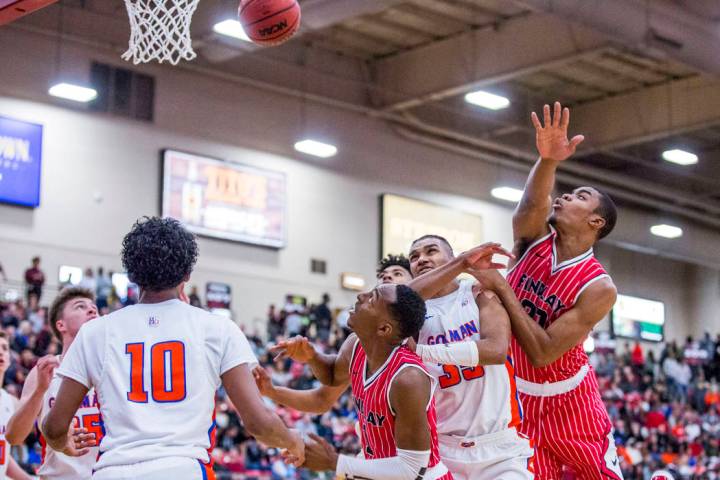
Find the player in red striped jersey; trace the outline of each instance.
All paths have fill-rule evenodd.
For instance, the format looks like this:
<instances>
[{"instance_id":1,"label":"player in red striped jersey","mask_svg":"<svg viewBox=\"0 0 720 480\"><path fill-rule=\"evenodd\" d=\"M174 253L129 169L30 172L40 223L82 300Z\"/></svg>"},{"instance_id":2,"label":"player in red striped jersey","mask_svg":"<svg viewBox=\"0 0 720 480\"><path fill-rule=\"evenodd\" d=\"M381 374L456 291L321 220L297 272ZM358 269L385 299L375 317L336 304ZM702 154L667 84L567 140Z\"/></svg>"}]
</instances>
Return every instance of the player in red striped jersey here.
<instances>
[{"instance_id":1,"label":"player in red striped jersey","mask_svg":"<svg viewBox=\"0 0 720 480\"><path fill-rule=\"evenodd\" d=\"M306 359L317 377L326 385L339 386L350 382L360 426L364 459L337 454L324 440L317 436L306 444L306 467L319 471L334 470L340 478L404 480L427 479L450 480L452 476L440 459L436 427L436 413L433 399L434 381L425 368L420 358L406 347L404 339L417 335L425 319L425 302L415 291L405 285L383 284L368 293L360 294L348 322L354 333L343 345L339 354L328 357L313 353Z\"/></svg>"},{"instance_id":2,"label":"player in red striped jersey","mask_svg":"<svg viewBox=\"0 0 720 480\"><path fill-rule=\"evenodd\" d=\"M306 390L297 390L285 387L277 387L273 385L269 373L261 366L256 366L253 370L253 375L260 393L274 402L300 411L317 414L321 414L327 412L347 389L348 385L334 386L321 385L315 388ZM377 284L408 284L412 279L409 260L403 255L394 255L390 254L381 260L376 271Z\"/></svg>"},{"instance_id":3,"label":"player in red striped jersey","mask_svg":"<svg viewBox=\"0 0 720 480\"><path fill-rule=\"evenodd\" d=\"M509 272L507 281L495 272L482 272L479 276L484 287L494 291L502 300L511 318L517 381L525 414L521 430L533 439L536 447L535 473L537 479L559 479L564 466L570 468L582 479L622 479L613 438L611 423L600 396L596 378L581 344L595 325L608 314L616 298L616 287L593 253L593 244L610 233L616 222L616 207L608 195L592 187L581 187L550 202L556 171L562 161L570 157L585 137L578 135L568 141L569 110L556 101L553 116L548 105L544 105L544 123L532 114L540 158L532 170L513 219L516 262Z\"/></svg>"}]
</instances>

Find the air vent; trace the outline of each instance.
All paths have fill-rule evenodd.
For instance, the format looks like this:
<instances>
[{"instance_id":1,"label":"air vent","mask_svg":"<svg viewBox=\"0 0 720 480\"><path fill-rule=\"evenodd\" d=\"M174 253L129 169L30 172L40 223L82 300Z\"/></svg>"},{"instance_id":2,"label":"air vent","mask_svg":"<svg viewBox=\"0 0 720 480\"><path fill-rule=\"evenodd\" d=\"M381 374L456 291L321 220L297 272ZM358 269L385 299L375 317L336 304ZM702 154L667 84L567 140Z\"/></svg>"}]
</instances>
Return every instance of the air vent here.
<instances>
[{"instance_id":1,"label":"air vent","mask_svg":"<svg viewBox=\"0 0 720 480\"><path fill-rule=\"evenodd\" d=\"M326 262L325 260L315 259L311 259L311 272L313 273L326 274Z\"/></svg>"},{"instance_id":2,"label":"air vent","mask_svg":"<svg viewBox=\"0 0 720 480\"><path fill-rule=\"evenodd\" d=\"M90 109L145 121L152 121L154 112L154 94L155 82L154 77L142 74L126 69L96 62L92 62L90 76L92 85L98 92L97 98L90 104Z\"/></svg>"}]
</instances>

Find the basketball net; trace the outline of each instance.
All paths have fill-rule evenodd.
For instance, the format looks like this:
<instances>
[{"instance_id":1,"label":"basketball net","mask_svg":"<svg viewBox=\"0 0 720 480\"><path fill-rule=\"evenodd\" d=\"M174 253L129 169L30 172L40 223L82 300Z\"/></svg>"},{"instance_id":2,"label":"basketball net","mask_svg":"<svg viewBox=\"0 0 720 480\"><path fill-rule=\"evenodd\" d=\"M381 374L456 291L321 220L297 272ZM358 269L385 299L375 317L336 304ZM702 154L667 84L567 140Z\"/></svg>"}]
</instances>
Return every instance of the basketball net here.
<instances>
[{"instance_id":1,"label":"basketball net","mask_svg":"<svg viewBox=\"0 0 720 480\"><path fill-rule=\"evenodd\" d=\"M132 60L134 64L145 63L155 60L161 63L166 61L175 65L181 60L193 60L197 54L193 51L190 33L190 26L192 17L200 0L125 0L131 27L131 32L128 49L121 57L128 61Z\"/></svg>"}]
</instances>

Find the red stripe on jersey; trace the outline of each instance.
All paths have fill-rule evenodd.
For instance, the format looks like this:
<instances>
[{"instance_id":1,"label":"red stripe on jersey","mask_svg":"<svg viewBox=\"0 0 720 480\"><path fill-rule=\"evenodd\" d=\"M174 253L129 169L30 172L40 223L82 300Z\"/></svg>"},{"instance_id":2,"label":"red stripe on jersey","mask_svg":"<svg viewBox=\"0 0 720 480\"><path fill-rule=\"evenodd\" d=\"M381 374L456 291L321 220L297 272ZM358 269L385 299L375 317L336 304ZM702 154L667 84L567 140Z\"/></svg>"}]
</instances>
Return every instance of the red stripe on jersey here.
<instances>
[{"instance_id":1,"label":"red stripe on jersey","mask_svg":"<svg viewBox=\"0 0 720 480\"><path fill-rule=\"evenodd\" d=\"M36 431L37 429L38 440L41 446L41 466L45 464L47 452L46 453L47 447L47 443L36 421L35 423Z\"/></svg>"},{"instance_id":2,"label":"red stripe on jersey","mask_svg":"<svg viewBox=\"0 0 720 480\"><path fill-rule=\"evenodd\" d=\"M366 355L358 340L353 351L350 367L351 386L361 431L361 441L365 458L370 459L379 459L397 456L397 446L394 434L394 416L389 401L389 389L396 374L403 368L420 368L427 373L420 357L404 346L397 347L390 355L384 365L368 378L364 378L367 371ZM434 402L432 397L426 414L431 435L431 453L428 467L432 468L440 462L437 432L437 420Z\"/></svg>"},{"instance_id":3,"label":"red stripe on jersey","mask_svg":"<svg viewBox=\"0 0 720 480\"><path fill-rule=\"evenodd\" d=\"M530 317L546 329L559 317L573 307L582 291L593 282L608 275L591 250L577 257L560 263L555 262L557 258L555 244L556 233L553 229L550 234L531 245L508 275L507 279L518 299ZM512 349L516 361L515 370L518 377L534 383L555 382L567 379L575 375L588 360L581 343L573 347L550 365L540 368L533 367L529 359L513 336Z\"/></svg>"}]
</instances>

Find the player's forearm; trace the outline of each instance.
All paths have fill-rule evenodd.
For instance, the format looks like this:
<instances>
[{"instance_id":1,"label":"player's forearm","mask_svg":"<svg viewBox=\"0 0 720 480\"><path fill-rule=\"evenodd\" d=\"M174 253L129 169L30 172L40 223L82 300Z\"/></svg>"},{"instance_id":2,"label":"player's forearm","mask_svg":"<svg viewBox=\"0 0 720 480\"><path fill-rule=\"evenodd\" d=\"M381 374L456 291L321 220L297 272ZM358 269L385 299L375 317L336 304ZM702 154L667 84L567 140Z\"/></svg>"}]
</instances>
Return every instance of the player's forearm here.
<instances>
[{"instance_id":1,"label":"player's forearm","mask_svg":"<svg viewBox=\"0 0 720 480\"><path fill-rule=\"evenodd\" d=\"M52 449L58 451L63 451L67 443L68 430L70 425L69 421L64 431L45 421L43 424L42 431L48 446Z\"/></svg>"},{"instance_id":2,"label":"player's forearm","mask_svg":"<svg viewBox=\"0 0 720 480\"><path fill-rule=\"evenodd\" d=\"M23 470L17 463L11 455L8 464L7 473L7 477L13 480L32 480L32 477ZM9 451L4 453L9 456Z\"/></svg>"},{"instance_id":3,"label":"player's forearm","mask_svg":"<svg viewBox=\"0 0 720 480\"><path fill-rule=\"evenodd\" d=\"M317 388L309 390L295 390L284 387L275 387L267 396L275 403L289 407L299 411L315 414L321 414L326 412L334 405L334 400L328 398L321 393L321 388Z\"/></svg>"},{"instance_id":4,"label":"player's forearm","mask_svg":"<svg viewBox=\"0 0 720 480\"><path fill-rule=\"evenodd\" d=\"M502 342L489 338L475 341L468 341L449 344L443 344L427 345L417 344L416 353L420 356L422 360L428 363L436 363L444 365L456 365L470 367L489 365L504 364L507 353L507 340L503 349Z\"/></svg>"},{"instance_id":5,"label":"player's forearm","mask_svg":"<svg viewBox=\"0 0 720 480\"><path fill-rule=\"evenodd\" d=\"M259 441L270 447L287 449L291 447L293 442L293 438L291 433L282 420L274 413L265 408L262 413L243 420L246 430Z\"/></svg>"},{"instance_id":6,"label":"player's forearm","mask_svg":"<svg viewBox=\"0 0 720 480\"><path fill-rule=\"evenodd\" d=\"M12 445L20 445L31 432L42 407L44 393L36 390L29 396L23 399L19 407L12 416L8 423L5 435L6 440Z\"/></svg>"},{"instance_id":7,"label":"player's forearm","mask_svg":"<svg viewBox=\"0 0 720 480\"><path fill-rule=\"evenodd\" d=\"M388 480L414 480L422 477L427 468L430 457L430 450L420 451L403 450L398 448L396 456L382 459L366 459L342 455L338 457L336 472L339 478L382 478Z\"/></svg>"},{"instance_id":8,"label":"player's forearm","mask_svg":"<svg viewBox=\"0 0 720 480\"><path fill-rule=\"evenodd\" d=\"M408 286L417 292L422 298L426 300L431 298L443 289L446 285L455 280L457 276L463 273L465 267L462 259L457 257L446 264L429 272L422 274L411 281Z\"/></svg>"},{"instance_id":9,"label":"player's forearm","mask_svg":"<svg viewBox=\"0 0 720 480\"><path fill-rule=\"evenodd\" d=\"M321 353L316 351L315 355L313 357L308 363L314 375L323 385L334 386L335 382L334 374L337 355L333 354L330 355Z\"/></svg>"},{"instance_id":10,"label":"player's forearm","mask_svg":"<svg viewBox=\"0 0 720 480\"><path fill-rule=\"evenodd\" d=\"M525 186L523 196L517 208L517 212L521 212L538 208L545 207L548 203L548 198L552 193L555 182L555 175L559 162L552 160L539 158L531 171Z\"/></svg>"},{"instance_id":11,"label":"player's forearm","mask_svg":"<svg viewBox=\"0 0 720 480\"><path fill-rule=\"evenodd\" d=\"M506 284L495 291L502 302L509 316L512 332L522 348L528 356L531 362L535 366L543 366L548 363L547 358L552 345L552 340L544 329L537 324L527 313L516 297L510 286Z\"/></svg>"},{"instance_id":12,"label":"player's forearm","mask_svg":"<svg viewBox=\"0 0 720 480\"><path fill-rule=\"evenodd\" d=\"M504 364L506 360L509 343L506 339L505 341L495 338L487 338L476 341L476 345L478 350L478 365L497 365Z\"/></svg>"}]
</instances>

